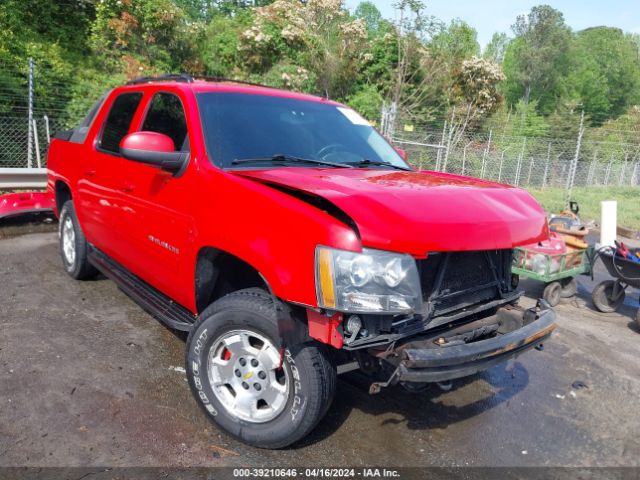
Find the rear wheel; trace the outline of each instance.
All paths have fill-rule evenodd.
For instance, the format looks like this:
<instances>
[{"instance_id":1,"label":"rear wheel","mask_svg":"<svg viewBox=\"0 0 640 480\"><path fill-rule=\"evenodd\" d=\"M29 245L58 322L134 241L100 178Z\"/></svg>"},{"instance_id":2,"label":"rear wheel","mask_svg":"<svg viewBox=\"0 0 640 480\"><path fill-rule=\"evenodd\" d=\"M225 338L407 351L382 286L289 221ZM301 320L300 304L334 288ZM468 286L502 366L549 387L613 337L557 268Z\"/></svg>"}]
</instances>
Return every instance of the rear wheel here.
<instances>
[{"instance_id":1,"label":"rear wheel","mask_svg":"<svg viewBox=\"0 0 640 480\"><path fill-rule=\"evenodd\" d=\"M625 296L625 291L619 284L616 288L616 282L612 280L608 280L602 282L595 287L592 293L592 299L595 306L598 310L604 313L610 313L616 311L619 306L624 302Z\"/></svg>"},{"instance_id":2,"label":"rear wheel","mask_svg":"<svg viewBox=\"0 0 640 480\"><path fill-rule=\"evenodd\" d=\"M99 272L88 262L87 255L89 250L89 246L79 224L72 201L65 202L60 212L59 225L59 241L62 260L65 271L73 278L79 280L87 279L94 276Z\"/></svg>"},{"instance_id":3,"label":"rear wheel","mask_svg":"<svg viewBox=\"0 0 640 480\"><path fill-rule=\"evenodd\" d=\"M562 288L561 293L561 298L569 298L574 296L577 294L578 284L576 278L570 277L560 280Z\"/></svg>"},{"instance_id":4,"label":"rear wheel","mask_svg":"<svg viewBox=\"0 0 640 480\"><path fill-rule=\"evenodd\" d=\"M280 448L290 445L308 434L325 414L335 392L336 371L323 344L312 342L284 350L282 360L278 342L277 318L271 297L261 289L248 289L232 293L215 302L203 312L187 340L186 369L193 395L212 421L228 432L248 444L264 448Z\"/></svg>"},{"instance_id":5,"label":"rear wheel","mask_svg":"<svg viewBox=\"0 0 640 480\"><path fill-rule=\"evenodd\" d=\"M552 307L558 305L560 301L562 292L562 285L558 282L550 282L545 288L543 292L543 297Z\"/></svg>"}]
</instances>

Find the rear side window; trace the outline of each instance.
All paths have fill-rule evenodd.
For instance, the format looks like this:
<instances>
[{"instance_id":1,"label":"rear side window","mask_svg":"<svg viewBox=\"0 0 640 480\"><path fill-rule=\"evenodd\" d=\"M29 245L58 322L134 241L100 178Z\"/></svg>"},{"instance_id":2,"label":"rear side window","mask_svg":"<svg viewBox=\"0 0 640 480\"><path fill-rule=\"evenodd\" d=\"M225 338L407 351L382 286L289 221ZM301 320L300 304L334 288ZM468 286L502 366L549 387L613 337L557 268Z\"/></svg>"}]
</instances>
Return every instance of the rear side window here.
<instances>
[{"instance_id":1,"label":"rear side window","mask_svg":"<svg viewBox=\"0 0 640 480\"><path fill-rule=\"evenodd\" d=\"M98 112L102 106L109 92L107 92L96 102L92 106L88 113L82 121L77 127L73 129L72 133L69 139L70 142L81 144L84 143L89 130Z\"/></svg>"},{"instance_id":2,"label":"rear side window","mask_svg":"<svg viewBox=\"0 0 640 480\"><path fill-rule=\"evenodd\" d=\"M122 139L128 132L132 120L142 97L142 93L124 93L118 96L112 105L107 118L105 122L99 147L103 150L119 154L120 149L119 146Z\"/></svg>"},{"instance_id":3,"label":"rear side window","mask_svg":"<svg viewBox=\"0 0 640 480\"><path fill-rule=\"evenodd\" d=\"M142 127L142 131L149 131L161 133L168 136L173 140L176 151L189 151L186 119L184 110L181 101L175 94L161 92L154 95L152 99Z\"/></svg>"}]
</instances>

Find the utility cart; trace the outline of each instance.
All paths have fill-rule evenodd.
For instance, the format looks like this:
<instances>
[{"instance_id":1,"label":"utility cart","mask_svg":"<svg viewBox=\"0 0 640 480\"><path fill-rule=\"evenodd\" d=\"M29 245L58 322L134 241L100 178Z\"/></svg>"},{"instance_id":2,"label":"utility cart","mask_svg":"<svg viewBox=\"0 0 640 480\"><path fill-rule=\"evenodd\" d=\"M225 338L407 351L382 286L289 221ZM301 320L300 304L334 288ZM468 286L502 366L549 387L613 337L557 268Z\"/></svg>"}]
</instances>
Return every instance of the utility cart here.
<instances>
[{"instance_id":1,"label":"utility cart","mask_svg":"<svg viewBox=\"0 0 640 480\"><path fill-rule=\"evenodd\" d=\"M595 306L599 311L606 313L614 312L621 306L624 301L626 293L626 289L630 286L640 289L640 263L620 257L616 254L616 250L612 247L603 247L597 253L597 258L601 259L605 267L609 273L615 280L606 280L598 284L594 289L592 293L592 299ZM636 312L635 319L640 327L640 307Z\"/></svg>"},{"instance_id":2,"label":"utility cart","mask_svg":"<svg viewBox=\"0 0 640 480\"><path fill-rule=\"evenodd\" d=\"M530 278L546 284L542 297L552 306L556 306L562 298L574 297L577 292L577 281L575 277L582 274L591 275L594 252L593 247L559 254L545 253L522 247L516 247L514 251L512 267L512 286L515 288L519 282L520 277Z\"/></svg>"}]
</instances>

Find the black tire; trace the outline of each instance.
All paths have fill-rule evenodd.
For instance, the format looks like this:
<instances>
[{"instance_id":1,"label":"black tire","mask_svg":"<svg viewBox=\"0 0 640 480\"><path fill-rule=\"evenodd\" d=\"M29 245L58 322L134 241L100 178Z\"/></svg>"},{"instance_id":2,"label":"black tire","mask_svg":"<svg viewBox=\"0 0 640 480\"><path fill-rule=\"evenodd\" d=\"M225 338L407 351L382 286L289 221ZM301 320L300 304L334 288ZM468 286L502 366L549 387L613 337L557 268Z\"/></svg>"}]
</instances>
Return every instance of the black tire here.
<instances>
[{"instance_id":1,"label":"black tire","mask_svg":"<svg viewBox=\"0 0 640 480\"><path fill-rule=\"evenodd\" d=\"M547 284L543 292L543 298L548 302L550 306L554 307L554 306L558 305L561 299L562 287L559 282L551 282Z\"/></svg>"},{"instance_id":2,"label":"black tire","mask_svg":"<svg viewBox=\"0 0 640 480\"><path fill-rule=\"evenodd\" d=\"M511 285L512 289L516 290L519 284L519 279L520 281L519 275L515 274L512 274L511 277Z\"/></svg>"},{"instance_id":3,"label":"black tire","mask_svg":"<svg viewBox=\"0 0 640 480\"><path fill-rule=\"evenodd\" d=\"M217 349L221 339L233 332L247 332L248 336L256 334L265 338L277 349L278 332L276 314L271 296L261 289L252 288L232 293L218 300L204 310L187 339L186 368L190 387L198 403L210 419L223 429L243 442L256 447L274 449L286 447L306 436L317 424L325 414L332 402L336 386L336 369L331 360L325 345L315 342L306 343L285 350L281 369L274 370L288 378L288 386L284 395L283 408L275 417L258 423L242 418L241 412L224 405L218 395L225 398L222 388L227 388L235 399L238 395L229 382L217 388L215 394L209 376L214 371L209 365L209 355L212 348ZM232 382L242 382L247 394L260 396L244 386L246 376L238 374L237 363L231 367L236 377ZM239 361L244 360L243 353L237 355L229 352L229 357L220 359L230 362L235 355ZM269 384L264 387L265 395L269 390ZM272 377L270 370L266 382ZM223 357L227 354L223 346Z\"/></svg>"},{"instance_id":4,"label":"black tire","mask_svg":"<svg viewBox=\"0 0 640 480\"><path fill-rule=\"evenodd\" d=\"M88 262L87 256L90 248L78 221L72 201L68 200L63 206L60 212L59 225L59 244L63 266L66 272L73 278L79 280L89 279L95 276L98 272L96 268ZM71 256L65 248L65 242L67 239L73 247L73 255ZM73 235L66 231L66 228L71 228Z\"/></svg>"},{"instance_id":5,"label":"black tire","mask_svg":"<svg viewBox=\"0 0 640 480\"><path fill-rule=\"evenodd\" d=\"M594 305L600 312L609 313L616 311L619 306L624 302L625 296L625 292L620 286L620 295L614 300L613 295L614 286L616 282L612 280L606 280L597 285L592 292L592 298Z\"/></svg>"},{"instance_id":6,"label":"black tire","mask_svg":"<svg viewBox=\"0 0 640 480\"><path fill-rule=\"evenodd\" d=\"M640 308L636 311L635 320L636 324L639 329L640 327Z\"/></svg>"},{"instance_id":7,"label":"black tire","mask_svg":"<svg viewBox=\"0 0 640 480\"><path fill-rule=\"evenodd\" d=\"M575 277L568 277L560 280L561 287L562 285L561 296L563 298L569 298L574 297L577 293L578 287L578 283Z\"/></svg>"}]
</instances>

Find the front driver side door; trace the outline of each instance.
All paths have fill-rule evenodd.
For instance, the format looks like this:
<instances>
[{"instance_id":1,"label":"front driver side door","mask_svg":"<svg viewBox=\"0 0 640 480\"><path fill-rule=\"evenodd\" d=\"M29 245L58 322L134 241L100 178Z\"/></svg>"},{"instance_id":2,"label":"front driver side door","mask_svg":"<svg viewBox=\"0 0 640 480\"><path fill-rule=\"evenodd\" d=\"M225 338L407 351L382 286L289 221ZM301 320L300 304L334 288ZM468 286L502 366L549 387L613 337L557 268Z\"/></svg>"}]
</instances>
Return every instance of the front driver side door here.
<instances>
[{"instance_id":1,"label":"front driver side door","mask_svg":"<svg viewBox=\"0 0 640 480\"><path fill-rule=\"evenodd\" d=\"M190 298L180 298L186 293L180 280L187 268L182 258L189 258L186 254L193 236L193 225L190 206L195 176L187 167L185 171L173 174L151 166L124 159L120 177L123 185L120 196L120 202L123 208L122 223L129 245L124 263L127 268L147 282L184 305L189 303ZM167 135L173 140L176 151L190 152L189 132L185 113L181 99L174 93L159 91L150 96L143 108L146 112L137 131L157 132Z\"/></svg>"}]
</instances>

